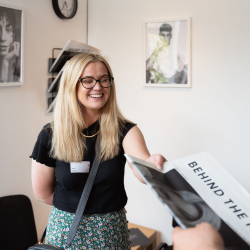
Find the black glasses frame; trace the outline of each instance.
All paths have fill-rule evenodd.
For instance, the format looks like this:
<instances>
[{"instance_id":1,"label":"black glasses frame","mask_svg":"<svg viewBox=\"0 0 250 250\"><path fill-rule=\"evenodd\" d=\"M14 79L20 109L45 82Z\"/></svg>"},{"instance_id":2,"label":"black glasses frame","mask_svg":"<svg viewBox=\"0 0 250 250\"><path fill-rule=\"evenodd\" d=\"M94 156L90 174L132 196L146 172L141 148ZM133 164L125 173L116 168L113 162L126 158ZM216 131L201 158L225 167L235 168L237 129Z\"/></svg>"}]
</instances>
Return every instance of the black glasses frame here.
<instances>
[{"instance_id":1,"label":"black glasses frame","mask_svg":"<svg viewBox=\"0 0 250 250\"><path fill-rule=\"evenodd\" d=\"M97 82L99 82L100 85L104 88L109 88L112 84L114 80L114 78L109 76L110 77L108 77L111 83L108 87L106 87L102 86L101 82L100 82L102 78L105 78L103 77L98 80L92 77L85 77L78 80L79 81L81 82L82 87L84 87L86 89L90 89L94 88ZM83 84L82 80L87 79L89 78L96 80L95 81L95 85L94 83L93 87L89 88L85 87Z\"/></svg>"}]
</instances>

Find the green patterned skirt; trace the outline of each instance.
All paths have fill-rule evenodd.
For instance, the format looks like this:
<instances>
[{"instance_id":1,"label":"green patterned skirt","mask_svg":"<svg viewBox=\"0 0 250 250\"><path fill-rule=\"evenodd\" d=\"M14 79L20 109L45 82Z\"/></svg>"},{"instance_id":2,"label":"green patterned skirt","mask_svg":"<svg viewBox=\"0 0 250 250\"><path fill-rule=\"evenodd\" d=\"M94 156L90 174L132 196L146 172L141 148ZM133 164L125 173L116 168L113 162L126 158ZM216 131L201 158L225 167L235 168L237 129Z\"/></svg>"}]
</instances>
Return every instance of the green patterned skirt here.
<instances>
[{"instance_id":1,"label":"green patterned skirt","mask_svg":"<svg viewBox=\"0 0 250 250\"><path fill-rule=\"evenodd\" d=\"M74 239L71 245L67 250L75 250L86 249L90 250L94 249L117 250L124 250L131 249L130 246L128 230L127 225L126 213L125 209L120 209L122 210L113 212L100 214L84 215L81 220L76 234ZM58 209L53 206L48 220L46 236L46 244L49 244L57 246L65 250L69 230L75 214L63 211Z\"/></svg>"}]
</instances>

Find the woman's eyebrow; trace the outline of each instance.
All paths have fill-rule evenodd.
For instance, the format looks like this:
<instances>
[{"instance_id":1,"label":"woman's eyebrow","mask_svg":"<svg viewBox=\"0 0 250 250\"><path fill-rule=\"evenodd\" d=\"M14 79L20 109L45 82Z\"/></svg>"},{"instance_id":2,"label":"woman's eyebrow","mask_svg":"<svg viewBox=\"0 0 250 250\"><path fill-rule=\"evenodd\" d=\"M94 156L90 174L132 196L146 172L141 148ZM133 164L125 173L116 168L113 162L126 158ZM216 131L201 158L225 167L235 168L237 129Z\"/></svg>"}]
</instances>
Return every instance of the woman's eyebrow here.
<instances>
[{"instance_id":1,"label":"woman's eyebrow","mask_svg":"<svg viewBox=\"0 0 250 250\"><path fill-rule=\"evenodd\" d=\"M104 74L99 77L100 78L101 78L105 76L110 76L108 74ZM90 77L90 78L94 78L95 77L91 76L85 75L87 76L83 76L83 78Z\"/></svg>"}]
</instances>

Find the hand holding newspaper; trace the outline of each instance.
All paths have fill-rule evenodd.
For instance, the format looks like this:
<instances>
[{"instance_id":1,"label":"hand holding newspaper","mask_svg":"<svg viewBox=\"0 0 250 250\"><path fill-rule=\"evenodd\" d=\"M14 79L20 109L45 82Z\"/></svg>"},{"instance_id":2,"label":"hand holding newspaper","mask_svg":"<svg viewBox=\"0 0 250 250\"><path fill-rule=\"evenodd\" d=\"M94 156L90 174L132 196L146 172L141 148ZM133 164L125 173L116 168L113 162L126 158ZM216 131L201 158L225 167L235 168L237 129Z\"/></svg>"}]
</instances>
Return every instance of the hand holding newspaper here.
<instances>
[{"instance_id":1,"label":"hand holding newspaper","mask_svg":"<svg viewBox=\"0 0 250 250\"><path fill-rule=\"evenodd\" d=\"M209 222L222 235L226 249L236 249L241 250L246 249L250 249L250 195L222 166L209 154L204 152L164 163L163 169L159 171L152 164L129 155L125 155L127 159L135 168L145 182L152 190L168 210L178 224L183 228L193 227L202 222Z\"/></svg>"}]
</instances>

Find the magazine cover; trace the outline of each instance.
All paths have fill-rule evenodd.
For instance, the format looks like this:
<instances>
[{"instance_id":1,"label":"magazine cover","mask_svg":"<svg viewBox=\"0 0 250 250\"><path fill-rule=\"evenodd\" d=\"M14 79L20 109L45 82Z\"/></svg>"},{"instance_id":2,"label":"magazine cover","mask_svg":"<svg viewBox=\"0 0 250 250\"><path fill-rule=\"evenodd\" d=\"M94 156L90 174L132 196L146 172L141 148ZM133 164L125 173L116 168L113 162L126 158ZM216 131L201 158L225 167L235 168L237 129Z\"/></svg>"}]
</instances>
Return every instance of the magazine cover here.
<instances>
[{"instance_id":1,"label":"magazine cover","mask_svg":"<svg viewBox=\"0 0 250 250\"><path fill-rule=\"evenodd\" d=\"M230 249L241 250L250 249L250 195L222 166L209 154L205 152L164 163L162 171L157 170L153 165L147 162L125 154L128 161L134 166L145 182L152 190L168 210L178 224L183 228L193 227L202 222L209 222L222 235L226 249Z\"/></svg>"},{"instance_id":2,"label":"magazine cover","mask_svg":"<svg viewBox=\"0 0 250 250\"><path fill-rule=\"evenodd\" d=\"M86 44L77 42L75 41L69 40L65 46L52 65L50 69L50 72L59 72L64 65L66 61L70 60L72 57L78 54L82 53L95 52L100 53L100 50Z\"/></svg>"}]
</instances>

